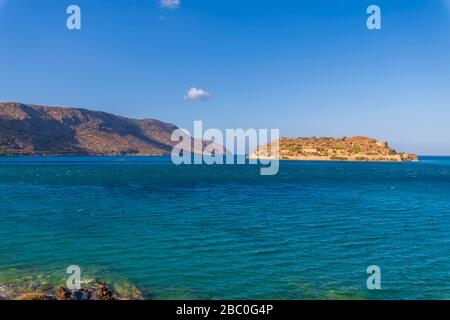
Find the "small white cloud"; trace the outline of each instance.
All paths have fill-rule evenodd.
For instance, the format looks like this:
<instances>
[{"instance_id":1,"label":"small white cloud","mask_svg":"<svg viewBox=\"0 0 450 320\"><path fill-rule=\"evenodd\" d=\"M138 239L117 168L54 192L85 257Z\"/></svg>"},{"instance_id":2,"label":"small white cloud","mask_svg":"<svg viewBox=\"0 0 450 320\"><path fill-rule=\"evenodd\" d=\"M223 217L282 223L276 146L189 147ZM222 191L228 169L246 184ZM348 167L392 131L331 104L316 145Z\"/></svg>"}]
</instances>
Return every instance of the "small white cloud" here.
<instances>
[{"instance_id":1,"label":"small white cloud","mask_svg":"<svg viewBox=\"0 0 450 320\"><path fill-rule=\"evenodd\" d=\"M181 0L160 0L160 6L163 8L174 9L178 8L181 4Z\"/></svg>"},{"instance_id":2,"label":"small white cloud","mask_svg":"<svg viewBox=\"0 0 450 320\"><path fill-rule=\"evenodd\" d=\"M206 91L202 89L196 88L190 88L186 93L184 98L187 100L206 100L211 97L211 94Z\"/></svg>"}]
</instances>

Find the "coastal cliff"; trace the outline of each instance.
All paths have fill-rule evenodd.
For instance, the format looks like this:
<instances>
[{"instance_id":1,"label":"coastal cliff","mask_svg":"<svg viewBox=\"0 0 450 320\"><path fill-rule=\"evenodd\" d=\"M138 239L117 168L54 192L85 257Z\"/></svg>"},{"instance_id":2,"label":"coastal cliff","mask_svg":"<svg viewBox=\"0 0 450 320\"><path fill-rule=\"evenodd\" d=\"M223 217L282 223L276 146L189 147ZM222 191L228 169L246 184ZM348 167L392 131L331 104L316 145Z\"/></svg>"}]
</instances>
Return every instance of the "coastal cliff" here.
<instances>
[{"instance_id":1,"label":"coastal cliff","mask_svg":"<svg viewBox=\"0 0 450 320\"><path fill-rule=\"evenodd\" d=\"M283 160L334 161L391 161L395 162L410 161L418 161L417 155L406 153L400 153L390 148L388 143L361 136L354 137L334 138L283 138L272 143L261 146L249 155L249 159L277 158ZM278 155L276 151L278 148Z\"/></svg>"},{"instance_id":2,"label":"coastal cliff","mask_svg":"<svg viewBox=\"0 0 450 320\"><path fill-rule=\"evenodd\" d=\"M132 119L103 112L74 108L52 107L15 103L0 103L0 155L104 155L108 156L125 155L169 155L177 142L171 141L172 132L178 128L172 124L152 119ZM211 142L204 142L202 148L206 147ZM203 151L193 149L194 154Z\"/></svg>"}]
</instances>

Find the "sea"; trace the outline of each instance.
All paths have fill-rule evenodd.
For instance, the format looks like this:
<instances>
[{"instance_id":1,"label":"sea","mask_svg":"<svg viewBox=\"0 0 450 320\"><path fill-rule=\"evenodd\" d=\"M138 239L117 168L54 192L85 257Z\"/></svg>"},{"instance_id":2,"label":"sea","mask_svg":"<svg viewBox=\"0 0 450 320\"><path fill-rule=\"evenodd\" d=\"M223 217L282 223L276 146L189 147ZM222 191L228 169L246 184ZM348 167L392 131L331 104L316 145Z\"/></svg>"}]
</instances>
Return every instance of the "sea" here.
<instances>
[{"instance_id":1,"label":"sea","mask_svg":"<svg viewBox=\"0 0 450 320\"><path fill-rule=\"evenodd\" d=\"M71 274L66 272L69 266L79 266L83 282L98 280L110 284L119 291L139 289L148 299L450 299L450 157L422 157L419 162L390 163L281 161L279 173L273 176L261 176L259 165L173 165L169 157L0 157L0 284L13 284L26 290L62 286ZM378 268L374 279L373 266Z\"/></svg>"}]
</instances>

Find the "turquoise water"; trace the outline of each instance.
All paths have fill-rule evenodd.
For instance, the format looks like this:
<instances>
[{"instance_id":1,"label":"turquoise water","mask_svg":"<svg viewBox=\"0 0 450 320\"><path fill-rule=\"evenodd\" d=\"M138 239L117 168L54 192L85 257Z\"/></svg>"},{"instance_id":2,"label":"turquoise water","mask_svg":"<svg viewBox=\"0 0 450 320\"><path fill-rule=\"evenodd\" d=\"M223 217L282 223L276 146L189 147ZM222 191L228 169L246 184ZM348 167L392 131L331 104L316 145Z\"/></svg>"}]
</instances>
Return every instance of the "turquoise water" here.
<instances>
[{"instance_id":1,"label":"turquoise water","mask_svg":"<svg viewBox=\"0 0 450 320\"><path fill-rule=\"evenodd\" d=\"M53 283L64 282L67 265L80 265L84 278L98 278L111 283L138 286L152 299L450 299L450 158L425 157L418 163L281 162L278 176L260 176L258 166L175 166L165 157L131 158L68 157L64 158L0 158L0 282L45 280ZM381 290L368 290L366 268L374 264L381 267Z\"/></svg>"}]
</instances>

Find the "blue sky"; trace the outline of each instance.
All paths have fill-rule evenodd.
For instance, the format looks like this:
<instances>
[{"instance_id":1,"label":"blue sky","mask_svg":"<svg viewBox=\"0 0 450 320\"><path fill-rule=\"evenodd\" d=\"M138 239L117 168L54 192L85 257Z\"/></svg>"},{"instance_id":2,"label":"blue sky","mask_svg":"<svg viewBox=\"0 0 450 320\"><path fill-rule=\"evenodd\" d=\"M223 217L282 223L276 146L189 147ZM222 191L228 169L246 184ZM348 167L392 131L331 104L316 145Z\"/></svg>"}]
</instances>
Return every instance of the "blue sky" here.
<instances>
[{"instance_id":1,"label":"blue sky","mask_svg":"<svg viewBox=\"0 0 450 320\"><path fill-rule=\"evenodd\" d=\"M280 128L282 136L342 136L365 135L390 142L396 149L424 154L450 154L450 0L370 0L311 0L307 1L241 0L183 0L169 8L162 7L158 0L0 0L0 101L18 101L28 103L90 108L138 118L156 118L190 129L194 120L203 120L206 127L224 128ZM371 4L380 5L382 12L382 31L369 31L366 27L366 9ZM66 8L71 4L80 5L82 12L82 30L70 31L66 29ZM201 89L212 96L200 100L186 100L186 92L191 88Z\"/></svg>"}]
</instances>

